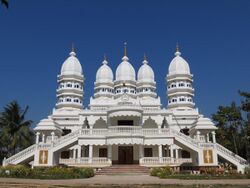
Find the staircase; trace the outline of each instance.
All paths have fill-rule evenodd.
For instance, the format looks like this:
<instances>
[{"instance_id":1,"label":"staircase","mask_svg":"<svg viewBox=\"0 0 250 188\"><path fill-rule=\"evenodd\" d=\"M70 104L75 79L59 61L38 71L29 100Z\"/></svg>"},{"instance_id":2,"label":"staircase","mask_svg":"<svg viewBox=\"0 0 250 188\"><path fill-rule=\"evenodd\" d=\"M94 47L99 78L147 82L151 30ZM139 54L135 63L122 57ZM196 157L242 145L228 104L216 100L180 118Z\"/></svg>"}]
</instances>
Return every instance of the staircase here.
<instances>
[{"instance_id":1,"label":"staircase","mask_svg":"<svg viewBox=\"0 0 250 188\"><path fill-rule=\"evenodd\" d=\"M96 175L148 175L150 173L150 169L147 167L145 167L137 165L111 165L113 166L103 168L96 172Z\"/></svg>"}]
</instances>

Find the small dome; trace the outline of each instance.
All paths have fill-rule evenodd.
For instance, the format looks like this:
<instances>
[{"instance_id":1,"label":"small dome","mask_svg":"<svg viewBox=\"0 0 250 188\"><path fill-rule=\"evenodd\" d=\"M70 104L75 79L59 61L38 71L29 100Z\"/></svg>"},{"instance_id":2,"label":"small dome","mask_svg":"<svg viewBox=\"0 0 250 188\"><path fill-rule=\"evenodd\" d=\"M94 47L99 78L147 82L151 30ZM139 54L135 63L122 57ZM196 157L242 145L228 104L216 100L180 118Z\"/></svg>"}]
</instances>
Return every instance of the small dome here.
<instances>
[{"instance_id":1,"label":"small dome","mask_svg":"<svg viewBox=\"0 0 250 188\"><path fill-rule=\"evenodd\" d=\"M122 62L119 65L116 70L116 79L117 81L121 81L126 80L135 81L135 71L133 67L128 61L129 60L127 56L125 56L122 58Z\"/></svg>"},{"instance_id":2,"label":"small dome","mask_svg":"<svg viewBox=\"0 0 250 188\"><path fill-rule=\"evenodd\" d=\"M190 74L190 69L188 63L180 56L181 54L177 49L177 52L175 54L176 57L174 57L169 66L169 75L180 74Z\"/></svg>"},{"instance_id":3,"label":"small dome","mask_svg":"<svg viewBox=\"0 0 250 188\"><path fill-rule=\"evenodd\" d=\"M138 82L155 82L154 77L154 73L152 69L148 64L148 61L145 59L144 58L143 64L139 69L137 77L138 77Z\"/></svg>"},{"instance_id":4,"label":"small dome","mask_svg":"<svg viewBox=\"0 0 250 188\"><path fill-rule=\"evenodd\" d=\"M76 53L73 51L68 55L70 55L64 62L61 69L61 75L80 75L81 77L82 73L82 67L79 61L76 57Z\"/></svg>"},{"instance_id":5,"label":"small dome","mask_svg":"<svg viewBox=\"0 0 250 188\"><path fill-rule=\"evenodd\" d=\"M107 64L109 63L105 60L104 59L103 64L98 70L96 74L96 82L100 83L113 82L113 73L110 67Z\"/></svg>"}]
</instances>

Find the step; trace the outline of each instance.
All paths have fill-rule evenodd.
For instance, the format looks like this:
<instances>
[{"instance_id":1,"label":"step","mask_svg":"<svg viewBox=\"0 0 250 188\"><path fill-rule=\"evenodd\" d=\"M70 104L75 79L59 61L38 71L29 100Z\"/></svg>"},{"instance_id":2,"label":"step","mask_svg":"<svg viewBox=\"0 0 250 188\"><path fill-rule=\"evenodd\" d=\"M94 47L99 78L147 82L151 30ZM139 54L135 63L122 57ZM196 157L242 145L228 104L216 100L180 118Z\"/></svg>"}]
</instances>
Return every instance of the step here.
<instances>
[{"instance_id":1,"label":"step","mask_svg":"<svg viewBox=\"0 0 250 188\"><path fill-rule=\"evenodd\" d=\"M149 168L137 165L112 165L114 166L106 167L105 167L99 170L96 174L99 175L140 175L149 174Z\"/></svg>"}]
</instances>

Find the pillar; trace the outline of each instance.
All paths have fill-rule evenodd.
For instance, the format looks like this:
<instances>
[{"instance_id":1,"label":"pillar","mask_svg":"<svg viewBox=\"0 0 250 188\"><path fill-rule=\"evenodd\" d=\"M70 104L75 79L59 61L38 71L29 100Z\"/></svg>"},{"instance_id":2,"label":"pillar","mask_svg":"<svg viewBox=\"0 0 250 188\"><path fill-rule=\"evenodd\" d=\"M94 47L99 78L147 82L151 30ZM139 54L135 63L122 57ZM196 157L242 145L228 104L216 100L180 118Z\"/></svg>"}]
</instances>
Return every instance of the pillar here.
<instances>
[{"instance_id":1,"label":"pillar","mask_svg":"<svg viewBox=\"0 0 250 188\"><path fill-rule=\"evenodd\" d=\"M108 145L108 157L111 161L112 159L112 145Z\"/></svg>"},{"instance_id":2,"label":"pillar","mask_svg":"<svg viewBox=\"0 0 250 188\"><path fill-rule=\"evenodd\" d=\"M171 156L169 154L169 146L166 146L165 150L166 148L166 157L167 157Z\"/></svg>"},{"instance_id":3,"label":"pillar","mask_svg":"<svg viewBox=\"0 0 250 188\"><path fill-rule=\"evenodd\" d=\"M39 142L39 138L40 132L36 132L36 144L40 143Z\"/></svg>"},{"instance_id":4,"label":"pillar","mask_svg":"<svg viewBox=\"0 0 250 188\"><path fill-rule=\"evenodd\" d=\"M162 145L159 145L158 147L159 161L161 164L162 162Z\"/></svg>"},{"instance_id":5,"label":"pillar","mask_svg":"<svg viewBox=\"0 0 250 188\"><path fill-rule=\"evenodd\" d=\"M93 145L89 145L89 163L92 163L93 153Z\"/></svg>"},{"instance_id":6,"label":"pillar","mask_svg":"<svg viewBox=\"0 0 250 188\"><path fill-rule=\"evenodd\" d=\"M173 145L170 145L170 156L171 160L170 158L172 164L173 162L174 164L174 156Z\"/></svg>"},{"instance_id":7,"label":"pillar","mask_svg":"<svg viewBox=\"0 0 250 188\"><path fill-rule=\"evenodd\" d=\"M144 157L143 146L144 145L139 145L139 159Z\"/></svg>"},{"instance_id":8,"label":"pillar","mask_svg":"<svg viewBox=\"0 0 250 188\"><path fill-rule=\"evenodd\" d=\"M212 139L213 143L216 143L216 136L214 135L216 135L215 131L212 131Z\"/></svg>"},{"instance_id":9,"label":"pillar","mask_svg":"<svg viewBox=\"0 0 250 188\"><path fill-rule=\"evenodd\" d=\"M197 134L197 140L200 141L200 131L197 131L196 136Z\"/></svg>"},{"instance_id":10,"label":"pillar","mask_svg":"<svg viewBox=\"0 0 250 188\"><path fill-rule=\"evenodd\" d=\"M76 159L76 149L73 149L73 159Z\"/></svg>"},{"instance_id":11,"label":"pillar","mask_svg":"<svg viewBox=\"0 0 250 188\"><path fill-rule=\"evenodd\" d=\"M54 132L51 132L51 140L53 143L55 134Z\"/></svg>"},{"instance_id":12,"label":"pillar","mask_svg":"<svg viewBox=\"0 0 250 188\"><path fill-rule=\"evenodd\" d=\"M177 160L179 158L179 154L178 151L180 150L176 149L175 150L175 155Z\"/></svg>"},{"instance_id":13,"label":"pillar","mask_svg":"<svg viewBox=\"0 0 250 188\"><path fill-rule=\"evenodd\" d=\"M78 147L77 158L81 158L81 155L82 149L80 145Z\"/></svg>"},{"instance_id":14,"label":"pillar","mask_svg":"<svg viewBox=\"0 0 250 188\"><path fill-rule=\"evenodd\" d=\"M42 142L45 143L45 134L42 134Z\"/></svg>"},{"instance_id":15,"label":"pillar","mask_svg":"<svg viewBox=\"0 0 250 188\"><path fill-rule=\"evenodd\" d=\"M209 134L208 132L206 136L207 138L207 139L208 144L210 140L209 139Z\"/></svg>"}]
</instances>

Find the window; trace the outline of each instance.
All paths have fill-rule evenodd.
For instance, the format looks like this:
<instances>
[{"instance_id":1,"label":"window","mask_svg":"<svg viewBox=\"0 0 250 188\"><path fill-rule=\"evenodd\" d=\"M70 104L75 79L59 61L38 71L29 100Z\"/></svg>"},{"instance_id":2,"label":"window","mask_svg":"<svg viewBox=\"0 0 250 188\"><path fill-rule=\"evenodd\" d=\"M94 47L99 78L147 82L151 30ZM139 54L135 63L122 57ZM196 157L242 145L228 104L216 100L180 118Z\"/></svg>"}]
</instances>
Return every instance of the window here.
<instances>
[{"instance_id":1,"label":"window","mask_svg":"<svg viewBox=\"0 0 250 188\"><path fill-rule=\"evenodd\" d=\"M144 157L153 157L153 153L152 148L144 148Z\"/></svg>"},{"instance_id":2,"label":"window","mask_svg":"<svg viewBox=\"0 0 250 188\"><path fill-rule=\"evenodd\" d=\"M69 84L65 85L68 87L72 87L72 84L67 83Z\"/></svg>"},{"instance_id":3,"label":"window","mask_svg":"<svg viewBox=\"0 0 250 188\"><path fill-rule=\"evenodd\" d=\"M73 86L76 88L79 88L79 85L78 84Z\"/></svg>"},{"instance_id":4,"label":"window","mask_svg":"<svg viewBox=\"0 0 250 188\"><path fill-rule=\"evenodd\" d=\"M72 99L68 98L67 97L66 102L71 102L71 100Z\"/></svg>"},{"instance_id":5,"label":"window","mask_svg":"<svg viewBox=\"0 0 250 188\"><path fill-rule=\"evenodd\" d=\"M133 120L118 120L118 126L133 126L134 124Z\"/></svg>"},{"instance_id":6,"label":"window","mask_svg":"<svg viewBox=\"0 0 250 188\"><path fill-rule=\"evenodd\" d=\"M99 157L107 157L107 148L99 148Z\"/></svg>"}]
</instances>

